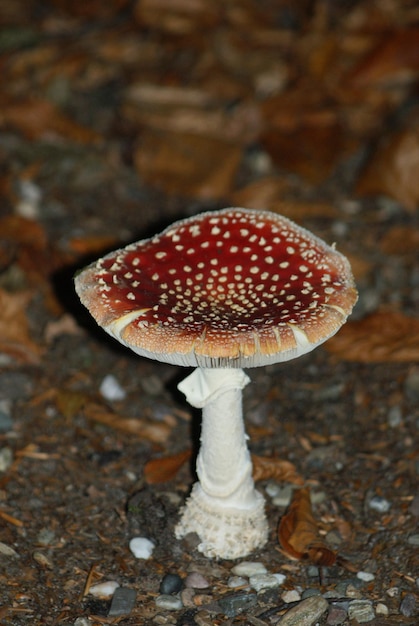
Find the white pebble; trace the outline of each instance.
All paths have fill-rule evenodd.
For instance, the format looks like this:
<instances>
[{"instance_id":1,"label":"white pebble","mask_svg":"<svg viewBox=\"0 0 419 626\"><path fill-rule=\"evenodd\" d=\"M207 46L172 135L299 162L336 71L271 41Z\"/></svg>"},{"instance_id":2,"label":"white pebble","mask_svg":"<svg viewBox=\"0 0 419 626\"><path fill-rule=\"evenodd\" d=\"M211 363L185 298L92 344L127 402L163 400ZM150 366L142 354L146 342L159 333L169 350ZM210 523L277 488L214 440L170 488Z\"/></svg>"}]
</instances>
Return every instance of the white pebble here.
<instances>
[{"instance_id":1,"label":"white pebble","mask_svg":"<svg viewBox=\"0 0 419 626\"><path fill-rule=\"evenodd\" d=\"M374 580L375 579L375 575L369 572L361 571L359 571L356 575L358 579L359 579L365 582L370 582Z\"/></svg>"},{"instance_id":2,"label":"white pebble","mask_svg":"<svg viewBox=\"0 0 419 626\"><path fill-rule=\"evenodd\" d=\"M395 586L396 587L392 587L386 590L386 594L390 597L395 598L393 597L398 597L400 594L400 588Z\"/></svg>"},{"instance_id":3,"label":"white pebble","mask_svg":"<svg viewBox=\"0 0 419 626\"><path fill-rule=\"evenodd\" d=\"M389 511L391 507L391 502L390 502L384 498L379 496L375 496L370 500L369 504L369 508L376 511L380 513L385 513Z\"/></svg>"},{"instance_id":4,"label":"white pebble","mask_svg":"<svg viewBox=\"0 0 419 626\"><path fill-rule=\"evenodd\" d=\"M240 576L233 576L228 579L227 583L228 587L233 588L243 587L247 585L248 583L248 579Z\"/></svg>"},{"instance_id":5,"label":"white pebble","mask_svg":"<svg viewBox=\"0 0 419 626\"><path fill-rule=\"evenodd\" d=\"M136 558L141 559L148 559L151 557L155 544L147 538L143 537L136 537L131 540L129 544L129 548Z\"/></svg>"},{"instance_id":6,"label":"white pebble","mask_svg":"<svg viewBox=\"0 0 419 626\"><path fill-rule=\"evenodd\" d=\"M116 581L105 581L92 586L89 589L89 594L99 598L108 598L112 596L119 585Z\"/></svg>"},{"instance_id":7,"label":"white pebble","mask_svg":"<svg viewBox=\"0 0 419 626\"><path fill-rule=\"evenodd\" d=\"M107 400L112 401L116 401L125 399L126 393L119 383L113 375L107 375L102 381L100 388L100 392L103 397Z\"/></svg>"},{"instance_id":8,"label":"white pebble","mask_svg":"<svg viewBox=\"0 0 419 626\"><path fill-rule=\"evenodd\" d=\"M270 574L254 574L249 579L250 586L258 592L263 589L266 589L278 587L279 585L278 579L274 576Z\"/></svg>"},{"instance_id":9,"label":"white pebble","mask_svg":"<svg viewBox=\"0 0 419 626\"><path fill-rule=\"evenodd\" d=\"M380 603L377 603L375 611L376 611L376 615L388 616L389 614L389 610L387 606L383 603L379 602Z\"/></svg>"},{"instance_id":10,"label":"white pebble","mask_svg":"<svg viewBox=\"0 0 419 626\"><path fill-rule=\"evenodd\" d=\"M299 592L296 590L291 590L284 592L281 596L281 598L284 602L288 603L297 602L301 600L301 596Z\"/></svg>"},{"instance_id":11,"label":"white pebble","mask_svg":"<svg viewBox=\"0 0 419 626\"><path fill-rule=\"evenodd\" d=\"M231 570L232 573L238 576L245 576L249 577L258 574L266 574L267 570L263 563L259 562L244 561L234 566Z\"/></svg>"},{"instance_id":12,"label":"white pebble","mask_svg":"<svg viewBox=\"0 0 419 626\"><path fill-rule=\"evenodd\" d=\"M155 603L157 607L168 610L180 610L183 606L181 599L175 595L169 595L163 594L155 597Z\"/></svg>"},{"instance_id":13,"label":"white pebble","mask_svg":"<svg viewBox=\"0 0 419 626\"><path fill-rule=\"evenodd\" d=\"M286 578L286 575L279 573L274 573L273 576L278 580L278 584L281 585L285 582Z\"/></svg>"}]
</instances>

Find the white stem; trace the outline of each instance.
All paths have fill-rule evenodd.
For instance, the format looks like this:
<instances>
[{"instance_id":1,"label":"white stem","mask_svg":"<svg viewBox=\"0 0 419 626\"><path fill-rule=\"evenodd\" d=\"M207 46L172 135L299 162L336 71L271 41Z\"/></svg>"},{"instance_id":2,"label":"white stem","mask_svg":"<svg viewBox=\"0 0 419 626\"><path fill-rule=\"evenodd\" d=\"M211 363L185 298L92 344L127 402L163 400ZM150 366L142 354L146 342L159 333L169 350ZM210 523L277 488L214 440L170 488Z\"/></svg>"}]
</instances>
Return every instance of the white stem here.
<instances>
[{"instance_id":1,"label":"white stem","mask_svg":"<svg viewBox=\"0 0 419 626\"><path fill-rule=\"evenodd\" d=\"M198 368L178 386L193 406L202 408L201 446L197 461L197 473L200 481L194 488L177 529L177 535L182 536L188 532L197 532L202 541L200 550L209 556L219 556L230 558L248 553L265 542L267 529L263 508L263 499L254 487L251 458L248 450L242 412L242 390L250 380L241 369L206 369ZM234 542L238 544L233 550L231 546Z\"/></svg>"}]
</instances>

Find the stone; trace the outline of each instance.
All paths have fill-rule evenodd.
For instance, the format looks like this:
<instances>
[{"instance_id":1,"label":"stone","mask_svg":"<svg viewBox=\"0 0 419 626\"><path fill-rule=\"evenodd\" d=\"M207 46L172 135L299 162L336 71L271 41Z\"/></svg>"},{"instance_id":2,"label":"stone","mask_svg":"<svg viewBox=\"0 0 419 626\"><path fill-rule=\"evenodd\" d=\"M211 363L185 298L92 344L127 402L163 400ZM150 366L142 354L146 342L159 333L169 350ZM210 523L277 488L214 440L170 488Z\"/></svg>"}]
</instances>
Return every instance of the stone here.
<instances>
[{"instance_id":1,"label":"stone","mask_svg":"<svg viewBox=\"0 0 419 626\"><path fill-rule=\"evenodd\" d=\"M331 606L329 610L326 622L327 626L339 626L344 623L347 618L347 614L346 610L340 607L336 606Z\"/></svg>"},{"instance_id":2,"label":"stone","mask_svg":"<svg viewBox=\"0 0 419 626\"><path fill-rule=\"evenodd\" d=\"M269 574L256 574L249 577L249 582L250 586L258 592L264 589L268 589L272 588L279 587L279 582L276 576Z\"/></svg>"},{"instance_id":3,"label":"stone","mask_svg":"<svg viewBox=\"0 0 419 626\"><path fill-rule=\"evenodd\" d=\"M231 570L231 574L232 573L238 576L245 576L249 577L258 574L266 574L267 570L263 563L259 562L244 561L234 566Z\"/></svg>"},{"instance_id":4,"label":"stone","mask_svg":"<svg viewBox=\"0 0 419 626\"><path fill-rule=\"evenodd\" d=\"M377 512L382 513L386 513L390 510L391 506L390 502L384 498L376 495L377 496L373 496L369 502L369 508Z\"/></svg>"},{"instance_id":5,"label":"stone","mask_svg":"<svg viewBox=\"0 0 419 626\"><path fill-rule=\"evenodd\" d=\"M126 615L129 615L134 607L136 599L136 593L134 589L125 587L117 587L113 595L111 605L108 614L109 617L114 617Z\"/></svg>"},{"instance_id":6,"label":"stone","mask_svg":"<svg viewBox=\"0 0 419 626\"><path fill-rule=\"evenodd\" d=\"M159 590L162 595L169 595L180 592L182 588L183 584L182 578L178 574L168 573L162 578L160 585Z\"/></svg>"},{"instance_id":7,"label":"stone","mask_svg":"<svg viewBox=\"0 0 419 626\"><path fill-rule=\"evenodd\" d=\"M406 617L412 617L416 612L416 600L415 596L411 593L407 593L403 598L400 607L400 613Z\"/></svg>"},{"instance_id":8,"label":"stone","mask_svg":"<svg viewBox=\"0 0 419 626\"><path fill-rule=\"evenodd\" d=\"M136 558L141 559L146 559L150 558L154 549L155 545L152 541L147 538L143 537L136 537L131 540L129 544L129 548Z\"/></svg>"},{"instance_id":9,"label":"stone","mask_svg":"<svg viewBox=\"0 0 419 626\"><path fill-rule=\"evenodd\" d=\"M361 571L359 571L356 575L358 579L359 579L364 582L370 582L374 580L375 579L375 575L369 572Z\"/></svg>"},{"instance_id":10,"label":"stone","mask_svg":"<svg viewBox=\"0 0 419 626\"><path fill-rule=\"evenodd\" d=\"M176 595L161 594L155 598L155 603L157 607L167 610L177 610L181 609L183 605L180 597Z\"/></svg>"},{"instance_id":11,"label":"stone","mask_svg":"<svg viewBox=\"0 0 419 626\"><path fill-rule=\"evenodd\" d=\"M328 602L321 596L313 596L299 602L296 606L289 609L282 617L281 622L281 626L314 626L325 612L328 608Z\"/></svg>"},{"instance_id":12,"label":"stone","mask_svg":"<svg viewBox=\"0 0 419 626\"><path fill-rule=\"evenodd\" d=\"M198 572L192 572L188 574L188 575L185 581L185 586L190 587L196 589L203 589L207 588L211 585L206 578L202 574Z\"/></svg>"},{"instance_id":13,"label":"stone","mask_svg":"<svg viewBox=\"0 0 419 626\"><path fill-rule=\"evenodd\" d=\"M356 620L360 623L364 623L372 621L375 617L374 609L371 601L363 599L354 599L349 605L348 610L348 614L350 619Z\"/></svg>"},{"instance_id":14,"label":"stone","mask_svg":"<svg viewBox=\"0 0 419 626\"><path fill-rule=\"evenodd\" d=\"M88 593L93 596L99 598L104 599L109 598L113 596L115 591L120 585L115 581L105 581L91 586L89 589Z\"/></svg>"},{"instance_id":15,"label":"stone","mask_svg":"<svg viewBox=\"0 0 419 626\"><path fill-rule=\"evenodd\" d=\"M256 593L250 592L236 592L238 593L229 594L224 596L218 601L218 605L225 615L226 617L231 618L235 617L244 611L255 605L257 601L257 597Z\"/></svg>"}]
</instances>

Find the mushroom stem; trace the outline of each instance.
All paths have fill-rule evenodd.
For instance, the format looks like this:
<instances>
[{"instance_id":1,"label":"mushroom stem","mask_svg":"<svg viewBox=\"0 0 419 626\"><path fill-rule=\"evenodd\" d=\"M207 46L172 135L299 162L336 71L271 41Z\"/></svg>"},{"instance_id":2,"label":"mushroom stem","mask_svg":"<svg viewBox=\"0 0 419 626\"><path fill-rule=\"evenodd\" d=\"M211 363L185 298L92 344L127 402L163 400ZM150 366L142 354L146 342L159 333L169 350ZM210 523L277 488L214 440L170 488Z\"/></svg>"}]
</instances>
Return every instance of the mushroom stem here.
<instances>
[{"instance_id":1,"label":"mushroom stem","mask_svg":"<svg viewBox=\"0 0 419 626\"><path fill-rule=\"evenodd\" d=\"M251 458L248 450L242 412L242 389L250 381L241 369L208 369L198 368L178 386L191 405L202 409L201 446L197 461L197 472L199 480L194 486L176 530L177 537L181 537L190 532L196 532L202 541L197 548L208 557L237 558L248 554L265 543L267 538L267 524L264 512L264 499L254 486Z\"/></svg>"}]
</instances>

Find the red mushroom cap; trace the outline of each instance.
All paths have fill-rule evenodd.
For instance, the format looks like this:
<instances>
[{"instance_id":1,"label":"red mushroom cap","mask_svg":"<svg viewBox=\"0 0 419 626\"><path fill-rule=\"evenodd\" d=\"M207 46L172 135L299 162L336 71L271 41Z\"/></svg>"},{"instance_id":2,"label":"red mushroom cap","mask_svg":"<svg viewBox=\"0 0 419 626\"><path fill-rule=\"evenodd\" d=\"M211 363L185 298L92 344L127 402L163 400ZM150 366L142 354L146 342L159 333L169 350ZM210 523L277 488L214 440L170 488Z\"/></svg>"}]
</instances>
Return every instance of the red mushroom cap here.
<instances>
[{"instance_id":1,"label":"red mushroom cap","mask_svg":"<svg viewBox=\"0 0 419 626\"><path fill-rule=\"evenodd\" d=\"M210 367L254 367L291 359L310 351L333 335L346 320L358 298L348 260L320 239L282 216L270 212L236 208L201 214L175 223L155 237L135 243L105 256L79 273L75 280L78 296L96 320L106 331L140 355L179 365Z\"/></svg>"}]
</instances>

